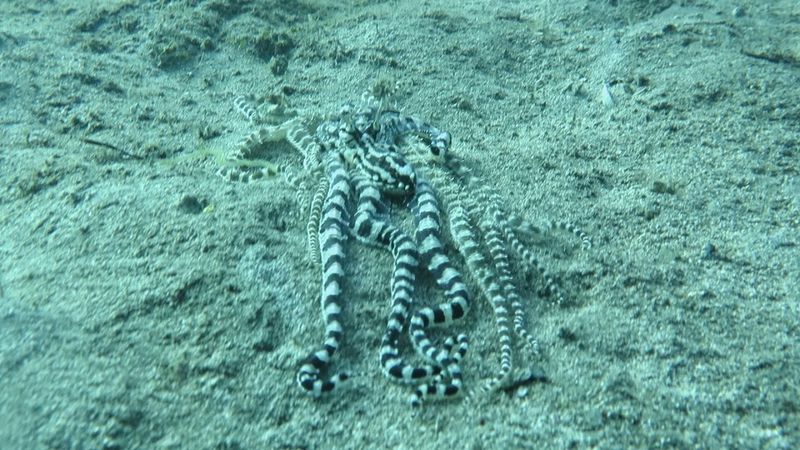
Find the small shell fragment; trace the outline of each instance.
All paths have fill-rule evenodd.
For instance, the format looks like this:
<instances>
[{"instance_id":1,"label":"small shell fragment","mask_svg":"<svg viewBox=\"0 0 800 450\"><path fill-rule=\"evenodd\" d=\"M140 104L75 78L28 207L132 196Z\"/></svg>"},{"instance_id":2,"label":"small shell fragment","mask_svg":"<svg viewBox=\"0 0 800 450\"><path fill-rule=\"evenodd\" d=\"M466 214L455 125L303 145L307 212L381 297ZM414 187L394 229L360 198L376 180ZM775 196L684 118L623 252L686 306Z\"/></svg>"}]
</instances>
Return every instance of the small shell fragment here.
<instances>
[{"instance_id":1,"label":"small shell fragment","mask_svg":"<svg viewBox=\"0 0 800 450\"><path fill-rule=\"evenodd\" d=\"M600 94L600 98L601 102L605 107L610 108L615 105L615 100L610 90L608 83L604 83Z\"/></svg>"}]
</instances>

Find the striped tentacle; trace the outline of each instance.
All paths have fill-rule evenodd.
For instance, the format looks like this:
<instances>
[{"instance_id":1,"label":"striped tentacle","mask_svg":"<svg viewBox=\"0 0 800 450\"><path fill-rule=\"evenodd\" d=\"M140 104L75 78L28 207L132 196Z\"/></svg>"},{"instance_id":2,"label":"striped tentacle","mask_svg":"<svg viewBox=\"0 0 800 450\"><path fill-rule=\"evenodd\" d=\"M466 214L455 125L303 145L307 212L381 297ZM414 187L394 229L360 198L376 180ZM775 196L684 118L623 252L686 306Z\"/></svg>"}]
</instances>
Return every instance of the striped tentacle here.
<instances>
[{"instance_id":1,"label":"striped tentacle","mask_svg":"<svg viewBox=\"0 0 800 450\"><path fill-rule=\"evenodd\" d=\"M585 250L591 249L592 243L590 236L579 227L569 222L556 220L552 220L548 222L548 230L561 230L569 232L578 238L581 242L581 247ZM524 235L538 234L540 235L544 233L544 230L532 224L525 219L513 213L509 213L506 217L506 221L511 228ZM502 201L496 193L489 194L495 203Z\"/></svg>"},{"instance_id":2,"label":"striped tentacle","mask_svg":"<svg viewBox=\"0 0 800 450\"><path fill-rule=\"evenodd\" d=\"M280 140L282 136L275 138L276 128L268 127L259 129L249 135L236 146L235 150L230 153L220 165L217 174L228 181L239 182L248 182L259 179L271 177L276 175L285 169L279 165L253 157L266 143Z\"/></svg>"},{"instance_id":3,"label":"striped tentacle","mask_svg":"<svg viewBox=\"0 0 800 450\"><path fill-rule=\"evenodd\" d=\"M463 376L461 372L459 364L465 355L468 348L468 337L464 334L459 334L456 338L448 337L443 344L442 352L447 355L447 359L442 363L446 372L450 379L449 382L442 381L442 377L438 376L433 382L421 384L416 388L409 401L412 408L419 408L425 398L430 397L442 399L454 397L462 392L463 384Z\"/></svg>"},{"instance_id":4,"label":"striped tentacle","mask_svg":"<svg viewBox=\"0 0 800 450\"><path fill-rule=\"evenodd\" d=\"M561 221L552 221L549 223L550 229L557 229L564 230L572 234L581 240L581 245L584 250L589 250L592 246L591 238L579 227L569 222Z\"/></svg>"},{"instance_id":5,"label":"striped tentacle","mask_svg":"<svg viewBox=\"0 0 800 450\"><path fill-rule=\"evenodd\" d=\"M496 326L500 343L500 368L498 374L485 385L486 390L493 390L509 383L512 370L512 358L511 335L509 324L508 301L501 286L495 281L498 277L497 273L482 252L476 230L469 220L467 210L462 206L456 203L450 211L450 231L458 249L464 258L471 273L476 276L480 289L492 305L494 311ZM487 235L488 245L492 246L498 238L496 230L495 231Z\"/></svg>"},{"instance_id":6,"label":"striped tentacle","mask_svg":"<svg viewBox=\"0 0 800 450\"><path fill-rule=\"evenodd\" d=\"M438 158L444 159L451 144L451 135L447 132L442 131L427 123L413 117L403 115L396 111L384 111L381 115L380 119L381 131L379 140L384 141L394 141L398 137L409 133L422 134L430 141L429 146L431 153Z\"/></svg>"},{"instance_id":7,"label":"striped tentacle","mask_svg":"<svg viewBox=\"0 0 800 450\"><path fill-rule=\"evenodd\" d=\"M518 237L514 229L506 225L503 229L509 243L516 253L520 256L527 267L535 269L539 273L543 280L545 290L551 297L555 299L557 304L564 304L566 296L555 279L540 261L537 256L522 243Z\"/></svg>"},{"instance_id":8,"label":"striped tentacle","mask_svg":"<svg viewBox=\"0 0 800 450\"><path fill-rule=\"evenodd\" d=\"M496 193L489 193L483 192L480 199L486 206L492 216L496 217L506 240L514 251L520 256L527 267L538 271L544 282L546 292L560 304L564 302L565 296L559 285L538 258L518 237L518 231L527 233L532 231L538 233L542 232L539 228L529 224L526 220L514 215L510 216L503 213L501 208L502 200ZM512 301L512 307L515 312L515 331L536 349L535 339L528 336L524 328L524 316L521 303Z\"/></svg>"},{"instance_id":9,"label":"striped tentacle","mask_svg":"<svg viewBox=\"0 0 800 450\"><path fill-rule=\"evenodd\" d=\"M292 174L287 175L287 168L265 160L257 154L264 149L267 144L285 140L304 157L304 165L308 165L307 169L312 169L319 166L319 146L305 130L302 122L299 118L295 118L281 124L273 126L262 126L247 136L238 144L233 152L227 157L217 172L220 176L230 181L239 181L248 182L274 176L279 173L284 173L288 181L292 182ZM257 123L261 121L255 109L248 105L236 105L252 122Z\"/></svg>"},{"instance_id":10,"label":"striped tentacle","mask_svg":"<svg viewBox=\"0 0 800 450\"><path fill-rule=\"evenodd\" d=\"M380 359L384 374L395 381L406 383L413 383L440 374L441 367L427 365L415 367L404 362L399 353L399 340L408 317L413 300L414 293L415 273L418 267L418 254L415 242L400 228L380 218L389 210L381 199L381 193L376 184L362 175L354 178L358 195L358 207L354 220L353 231L361 241L389 248L393 255L394 266L391 289L392 305L385 333L381 339L380 352Z\"/></svg>"},{"instance_id":11,"label":"striped tentacle","mask_svg":"<svg viewBox=\"0 0 800 450\"><path fill-rule=\"evenodd\" d=\"M381 191L390 195L400 195L406 197L413 195L416 184L416 174L411 165L394 145L377 145L371 136L365 133L361 135L356 155L358 168L371 180L380 185Z\"/></svg>"},{"instance_id":12,"label":"striped tentacle","mask_svg":"<svg viewBox=\"0 0 800 450\"><path fill-rule=\"evenodd\" d=\"M513 311L514 317L514 330L517 335L524 340L530 349L537 351L538 347L538 342L527 330L525 326L525 314L522 301L514 284L509 260L508 249L509 243L519 255L526 253L531 254L518 239L500 208L499 197L493 197L487 206L487 241L498 276L500 283L503 287L507 301ZM551 293L560 298L564 298L558 286L540 264L538 268L545 280L546 285Z\"/></svg>"},{"instance_id":13,"label":"striped tentacle","mask_svg":"<svg viewBox=\"0 0 800 450\"><path fill-rule=\"evenodd\" d=\"M445 252L441 237L441 217L439 205L431 186L423 177L418 175L417 179L416 194L411 206L417 226L416 237L421 257L439 286L443 290L448 301L433 307L425 307L413 315L409 328L412 343L420 354L442 367L450 377L450 381L419 386L412 398L412 405L419 405L425 396L449 397L458 394L462 386L462 378L457 358L453 358L446 349L437 349L428 337L426 330L429 326L449 324L463 317L469 309L469 295L460 273L454 268ZM466 336L459 336L459 351L466 351Z\"/></svg>"},{"instance_id":14,"label":"striped tentacle","mask_svg":"<svg viewBox=\"0 0 800 450\"><path fill-rule=\"evenodd\" d=\"M239 112L248 119L251 124L256 125L260 124L262 121L262 119L256 108L250 99L244 96L240 96L234 99L234 105Z\"/></svg>"},{"instance_id":15,"label":"striped tentacle","mask_svg":"<svg viewBox=\"0 0 800 450\"><path fill-rule=\"evenodd\" d=\"M303 166L306 171L314 171L322 164L322 148L308 131L301 119L297 118L284 123L282 127L285 131L285 138L303 157Z\"/></svg>"},{"instance_id":16,"label":"striped tentacle","mask_svg":"<svg viewBox=\"0 0 800 450\"><path fill-rule=\"evenodd\" d=\"M347 209L352 194L350 180L346 169L338 154L330 152L325 160L330 184L323 208L322 219L319 229L319 243L321 248L322 274L321 303L325 325L325 340L321 349L311 354L302 362L296 378L300 387L313 396L318 396L335 388L350 376L345 372L334 375L326 380L321 378L322 372L326 370L343 336L341 316L342 290L345 278L343 266L345 258L344 244L347 240L349 225L349 215Z\"/></svg>"},{"instance_id":17,"label":"striped tentacle","mask_svg":"<svg viewBox=\"0 0 800 450\"><path fill-rule=\"evenodd\" d=\"M320 264L321 258L319 243L319 235L320 221L322 213L322 208L326 198L330 183L327 175L320 178L317 188L310 205L308 222L306 227L309 251L309 255L313 264Z\"/></svg>"}]
</instances>

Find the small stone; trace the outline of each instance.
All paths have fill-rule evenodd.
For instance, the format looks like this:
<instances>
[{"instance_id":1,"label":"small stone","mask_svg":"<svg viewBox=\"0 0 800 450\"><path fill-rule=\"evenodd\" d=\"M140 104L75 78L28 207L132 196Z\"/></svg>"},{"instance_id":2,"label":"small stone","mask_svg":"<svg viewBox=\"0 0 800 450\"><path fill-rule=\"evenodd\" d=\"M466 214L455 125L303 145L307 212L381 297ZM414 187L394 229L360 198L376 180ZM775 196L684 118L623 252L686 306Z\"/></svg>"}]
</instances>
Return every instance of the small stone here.
<instances>
[{"instance_id":1,"label":"small stone","mask_svg":"<svg viewBox=\"0 0 800 450\"><path fill-rule=\"evenodd\" d=\"M706 243L702 250L701 259L706 260L714 259L715 258L717 254L717 250L715 246L711 243Z\"/></svg>"},{"instance_id":2,"label":"small stone","mask_svg":"<svg viewBox=\"0 0 800 450\"><path fill-rule=\"evenodd\" d=\"M192 195L184 195L177 204L177 208L183 212L193 214L197 214L201 213L204 209L207 203L198 199L198 198Z\"/></svg>"}]
</instances>

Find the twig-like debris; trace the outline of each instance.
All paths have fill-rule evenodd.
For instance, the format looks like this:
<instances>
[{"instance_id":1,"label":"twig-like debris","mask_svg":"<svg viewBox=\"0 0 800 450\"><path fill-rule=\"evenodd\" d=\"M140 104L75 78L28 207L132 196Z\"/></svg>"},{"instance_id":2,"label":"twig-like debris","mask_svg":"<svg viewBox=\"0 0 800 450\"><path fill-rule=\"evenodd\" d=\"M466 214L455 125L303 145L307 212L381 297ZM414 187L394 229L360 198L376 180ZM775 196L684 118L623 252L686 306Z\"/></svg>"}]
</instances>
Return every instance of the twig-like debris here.
<instances>
[{"instance_id":1,"label":"twig-like debris","mask_svg":"<svg viewBox=\"0 0 800 450\"><path fill-rule=\"evenodd\" d=\"M141 156L133 154L116 146L115 145L89 138L83 137L85 138L81 138L81 141L88 144L102 147L110 149L118 152L124 156L130 158L138 160L142 160L145 159Z\"/></svg>"}]
</instances>

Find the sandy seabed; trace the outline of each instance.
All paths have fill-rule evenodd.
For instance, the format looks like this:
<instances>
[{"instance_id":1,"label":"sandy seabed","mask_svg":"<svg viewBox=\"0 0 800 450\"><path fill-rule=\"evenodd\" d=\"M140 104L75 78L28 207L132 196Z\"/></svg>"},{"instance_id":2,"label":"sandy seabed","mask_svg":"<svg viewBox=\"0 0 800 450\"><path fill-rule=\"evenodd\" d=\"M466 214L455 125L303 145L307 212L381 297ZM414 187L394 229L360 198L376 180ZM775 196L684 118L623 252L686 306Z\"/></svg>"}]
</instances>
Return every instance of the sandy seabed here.
<instances>
[{"instance_id":1,"label":"sandy seabed","mask_svg":"<svg viewBox=\"0 0 800 450\"><path fill-rule=\"evenodd\" d=\"M0 449L348 449L740 448L787 449L800 447L800 177L800 7L796 1L362 1L4 1L0 8ZM563 236L546 262L571 300L559 306L540 294L535 280L520 277L531 329L542 347L539 356L518 351L519 363L536 365L548 381L465 401L429 402L418 412L406 406L409 390L382 377L377 354L387 314L391 255L381 250L353 244L345 321L347 338L334 366L354 371L353 382L320 401L305 397L293 382L297 361L320 344L319 273L306 258L305 220L294 187L279 177L256 183L227 183L215 175L213 153L231 149L250 129L232 103L240 95L282 99L307 114L331 114L383 79L401 82L397 103L402 112L426 119L453 134L453 155L534 224L558 218L577 223L593 237L593 249L583 252ZM472 345L463 364L467 386L495 373L499 358L491 306L478 296L468 319L457 327L470 335ZM275 147L276 159L292 153L285 145Z\"/></svg>"}]
</instances>

